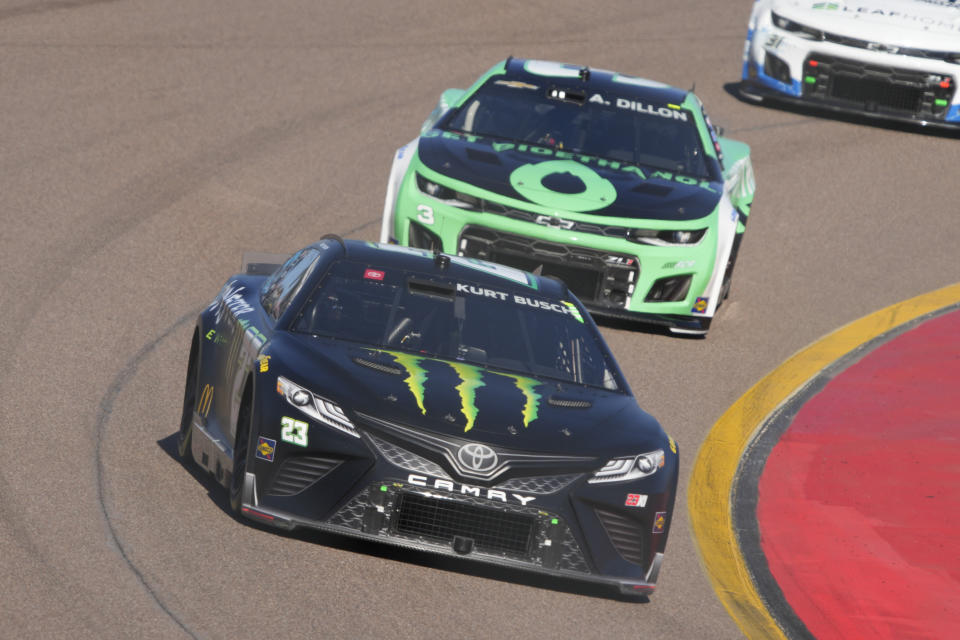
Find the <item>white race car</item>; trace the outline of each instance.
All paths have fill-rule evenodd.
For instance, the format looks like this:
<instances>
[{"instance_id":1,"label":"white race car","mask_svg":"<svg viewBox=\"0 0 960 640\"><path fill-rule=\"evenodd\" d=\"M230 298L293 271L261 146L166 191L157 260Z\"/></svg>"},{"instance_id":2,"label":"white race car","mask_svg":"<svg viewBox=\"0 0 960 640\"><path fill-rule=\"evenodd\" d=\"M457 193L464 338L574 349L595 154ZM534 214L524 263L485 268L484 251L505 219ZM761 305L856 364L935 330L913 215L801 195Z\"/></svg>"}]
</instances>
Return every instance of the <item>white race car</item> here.
<instances>
[{"instance_id":1,"label":"white race car","mask_svg":"<svg viewBox=\"0 0 960 640\"><path fill-rule=\"evenodd\" d=\"M912 122L917 124L960 128L960 98L956 89L960 75L960 0L856 0L820 3L811 0L757 0L754 5L744 50L741 95L756 102L768 98L880 118Z\"/></svg>"}]
</instances>

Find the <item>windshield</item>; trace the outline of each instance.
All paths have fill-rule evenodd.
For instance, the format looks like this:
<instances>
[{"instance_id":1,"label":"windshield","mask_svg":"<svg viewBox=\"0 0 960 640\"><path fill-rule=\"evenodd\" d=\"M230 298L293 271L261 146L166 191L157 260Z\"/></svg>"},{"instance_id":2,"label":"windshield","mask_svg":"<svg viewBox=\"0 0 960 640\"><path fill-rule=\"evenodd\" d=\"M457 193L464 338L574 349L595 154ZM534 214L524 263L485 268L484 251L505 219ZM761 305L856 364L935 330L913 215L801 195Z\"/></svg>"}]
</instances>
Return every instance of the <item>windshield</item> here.
<instances>
[{"instance_id":1,"label":"windshield","mask_svg":"<svg viewBox=\"0 0 960 640\"><path fill-rule=\"evenodd\" d=\"M559 149L626 163L643 165L702 178L711 178L693 116L688 111L664 105L650 105L610 95L585 95L581 89L566 89L553 85L536 85L492 78L473 95L444 125L446 130Z\"/></svg>"},{"instance_id":2,"label":"windshield","mask_svg":"<svg viewBox=\"0 0 960 640\"><path fill-rule=\"evenodd\" d=\"M615 390L619 388L609 360L610 356L595 330L583 320L582 312L572 303L545 298L533 289L523 294L466 281L439 280L434 276L397 269L377 269L365 264L344 260L333 264L294 322L293 331L355 342L375 347L421 354L519 373Z\"/></svg>"}]
</instances>

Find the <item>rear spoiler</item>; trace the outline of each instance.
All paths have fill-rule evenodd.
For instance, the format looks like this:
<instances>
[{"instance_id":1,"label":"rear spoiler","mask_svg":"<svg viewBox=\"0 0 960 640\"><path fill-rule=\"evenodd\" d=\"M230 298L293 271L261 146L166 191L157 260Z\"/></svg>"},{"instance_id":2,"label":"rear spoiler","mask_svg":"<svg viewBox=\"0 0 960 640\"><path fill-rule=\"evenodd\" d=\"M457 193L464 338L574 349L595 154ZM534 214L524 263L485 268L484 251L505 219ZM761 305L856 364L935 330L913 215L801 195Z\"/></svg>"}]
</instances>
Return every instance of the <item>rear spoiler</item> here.
<instances>
[{"instance_id":1,"label":"rear spoiler","mask_svg":"<svg viewBox=\"0 0 960 640\"><path fill-rule=\"evenodd\" d=\"M291 254L280 254L257 252L243 252L242 257L241 272L247 275L269 275L275 272L281 265L287 261Z\"/></svg>"}]
</instances>

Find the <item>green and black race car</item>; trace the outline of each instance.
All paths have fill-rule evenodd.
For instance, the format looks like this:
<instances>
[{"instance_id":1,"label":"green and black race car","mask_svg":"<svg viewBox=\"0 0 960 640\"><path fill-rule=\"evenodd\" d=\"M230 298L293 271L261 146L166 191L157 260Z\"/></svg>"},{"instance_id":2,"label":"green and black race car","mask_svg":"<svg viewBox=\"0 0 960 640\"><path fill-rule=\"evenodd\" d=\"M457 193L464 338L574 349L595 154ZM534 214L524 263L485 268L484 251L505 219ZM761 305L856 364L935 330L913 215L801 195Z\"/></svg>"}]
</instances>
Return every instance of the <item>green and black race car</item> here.
<instances>
[{"instance_id":1,"label":"green and black race car","mask_svg":"<svg viewBox=\"0 0 960 640\"><path fill-rule=\"evenodd\" d=\"M624 74L561 63L510 58L494 66L468 90L447 89L421 129L420 137L396 151L388 184L380 240L487 260L561 278L593 314L664 324L674 333L705 334L718 307L727 296L736 257L756 188L747 144L720 137L694 93Z\"/></svg>"}]
</instances>

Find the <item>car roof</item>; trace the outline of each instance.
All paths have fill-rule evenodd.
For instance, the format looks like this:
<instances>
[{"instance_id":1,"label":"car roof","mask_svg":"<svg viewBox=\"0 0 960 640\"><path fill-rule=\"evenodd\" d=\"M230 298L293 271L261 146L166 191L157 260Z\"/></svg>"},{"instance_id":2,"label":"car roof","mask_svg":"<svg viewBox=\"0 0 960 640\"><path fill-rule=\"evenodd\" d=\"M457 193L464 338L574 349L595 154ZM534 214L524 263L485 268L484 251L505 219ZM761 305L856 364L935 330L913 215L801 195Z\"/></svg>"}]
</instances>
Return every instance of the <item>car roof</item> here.
<instances>
[{"instance_id":1,"label":"car roof","mask_svg":"<svg viewBox=\"0 0 960 640\"><path fill-rule=\"evenodd\" d=\"M566 86L580 86L586 91L611 92L623 97L653 104L681 104L691 92L662 83L613 71L544 60L521 59L510 57L505 62L505 75L496 78L534 83L541 82L546 78L561 82Z\"/></svg>"},{"instance_id":2,"label":"car roof","mask_svg":"<svg viewBox=\"0 0 960 640\"><path fill-rule=\"evenodd\" d=\"M510 267L472 258L466 258L409 247L328 236L312 246L322 250L330 250L332 243L339 243L342 248L342 258L369 264L371 268L383 269L393 267L454 280L467 281L504 291L537 295L544 298L567 299L571 297L565 284L556 279L536 275Z\"/></svg>"}]
</instances>

